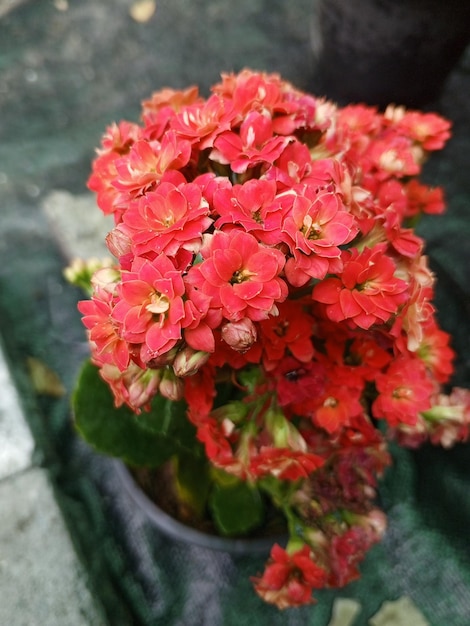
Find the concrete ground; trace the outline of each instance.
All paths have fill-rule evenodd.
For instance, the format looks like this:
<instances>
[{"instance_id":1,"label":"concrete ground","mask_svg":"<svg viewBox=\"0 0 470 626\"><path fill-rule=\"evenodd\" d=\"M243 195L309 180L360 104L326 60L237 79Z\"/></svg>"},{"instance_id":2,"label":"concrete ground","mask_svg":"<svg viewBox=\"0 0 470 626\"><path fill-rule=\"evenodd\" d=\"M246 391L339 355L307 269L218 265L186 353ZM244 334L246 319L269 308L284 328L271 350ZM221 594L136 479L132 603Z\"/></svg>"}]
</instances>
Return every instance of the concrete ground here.
<instances>
[{"instance_id":1,"label":"concrete ground","mask_svg":"<svg viewBox=\"0 0 470 626\"><path fill-rule=\"evenodd\" d=\"M83 567L78 559L58 505L46 470L38 466L34 458L34 443L3 348L0 344L0 587L0 624L15 626L66 626L104 625L103 617L86 585Z\"/></svg>"}]
</instances>

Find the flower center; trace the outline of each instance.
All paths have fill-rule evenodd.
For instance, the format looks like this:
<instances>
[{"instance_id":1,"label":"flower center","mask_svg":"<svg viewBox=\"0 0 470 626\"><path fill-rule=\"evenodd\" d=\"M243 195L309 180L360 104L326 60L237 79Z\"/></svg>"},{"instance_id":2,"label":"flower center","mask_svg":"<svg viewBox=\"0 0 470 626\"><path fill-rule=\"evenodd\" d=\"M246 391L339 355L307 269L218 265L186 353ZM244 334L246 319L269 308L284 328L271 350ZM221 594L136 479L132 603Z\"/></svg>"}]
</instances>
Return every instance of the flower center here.
<instances>
[{"instance_id":1,"label":"flower center","mask_svg":"<svg viewBox=\"0 0 470 626\"><path fill-rule=\"evenodd\" d=\"M282 337L284 337L287 333L289 329L289 323L286 319L280 323L274 328L274 332L277 336Z\"/></svg>"},{"instance_id":2,"label":"flower center","mask_svg":"<svg viewBox=\"0 0 470 626\"><path fill-rule=\"evenodd\" d=\"M398 387L393 391L392 396L395 399L410 399L413 397L413 393L411 389L404 387Z\"/></svg>"},{"instance_id":3,"label":"flower center","mask_svg":"<svg viewBox=\"0 0 470 626\"><path fill-rule=\"evenodd\" d=\"M149 301L145 308L150 312L156 314L161 314L167 312L170 306L169 300L167 296L158 292L154 292L150 294Z\"/></svg>"},{"instance_id":4,"label":"flower center","mask_svg":"<svg viewBox=\"0 0 470 626\"><path fill-rule=\"evenodd\" d=\"M322 231L321 227L318 223L314 222L310 215L306 215L303 220L303 224L301 230L302 234L304 235L306 239L313 240L319 239L321 237Z\"/></svg>"},{"instance_id":5,"label":"flower center","mask_svg":"<svg viewBox=\"0 0 470 626\"><path fill-rule=\"evenodd\" d=\"M248 280L253 276L255 276L255 273L248 271L250 270L244 269L240 269L242 270L236 270L233 274L231 278L230 283L231 285L238 284L239 284Z\"/></svg>"}]
</instances>

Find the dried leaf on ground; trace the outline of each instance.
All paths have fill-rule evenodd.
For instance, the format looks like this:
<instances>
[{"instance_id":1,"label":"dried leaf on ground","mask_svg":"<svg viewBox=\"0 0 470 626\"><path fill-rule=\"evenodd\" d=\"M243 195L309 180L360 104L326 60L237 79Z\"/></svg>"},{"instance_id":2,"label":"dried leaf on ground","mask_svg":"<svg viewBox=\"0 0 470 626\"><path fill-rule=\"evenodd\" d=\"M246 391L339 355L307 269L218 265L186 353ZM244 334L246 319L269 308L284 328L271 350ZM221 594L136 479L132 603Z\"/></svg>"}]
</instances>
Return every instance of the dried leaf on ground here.
<instances>
[{"instance_id":1,"label":"dried leaf on ground","mask_svg":"<svg viewBox=\"0 0 470 626\"><path fill-rule=\"evenodd\" d=\"M404 596L395 601L388 601L383 603L380 609L369 621L370 626L431 626L409 597Z\"/></svg>"},{"instance_id":2,"label":"dried leaf on ground","mask_svg":"<svg viewBox=\"0 0 470 626\"><path fill-rule=\"evenodd\" d=\"M156 8L156 2L153 0L139 0L130 7L129 13L131 17L136 21L142 23L148 22L155 12Z\"/></svg>"},{"instance_id":3,"label":"dried leaf on ground","mask_svg":"<svg viewBox=\"0 0 470 626\"><path fill-rule=\"evenodd\" d=\"M361 605L357 600L345 598L336 598L333 604L332 618L328 626L352 626L357 616L361 610Z\"/></svg>"},{"instance_id":4,"label":"dried leaf on ground","mask_svg":"<svg viewBox=\"0 0 470 626\"><path fill-rule=\"evenodd\" d=\"M34 357L27 357L27 364L28 370L33 387L36 393L53 397L62 397L66 392L66 390L58 375L40 360Z\"/></svg>"}]
</instances>

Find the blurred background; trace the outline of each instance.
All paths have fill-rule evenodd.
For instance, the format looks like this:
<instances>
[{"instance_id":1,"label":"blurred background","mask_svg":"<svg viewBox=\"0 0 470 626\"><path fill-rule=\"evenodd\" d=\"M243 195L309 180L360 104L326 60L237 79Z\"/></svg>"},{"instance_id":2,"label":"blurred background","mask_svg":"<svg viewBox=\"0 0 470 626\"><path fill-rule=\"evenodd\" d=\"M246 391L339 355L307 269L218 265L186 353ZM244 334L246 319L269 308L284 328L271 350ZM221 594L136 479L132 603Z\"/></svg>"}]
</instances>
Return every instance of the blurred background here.
<instances>
[{"instance_id":1,"label":"blurred background","mask_svg":"<svg viewBox=\"0 0 470 626\"><path fill-rule=\"evenodd\" d=\"M388 99L441 113L453 122L453 140L425 166L425 181L445 187L449 214L424 221L419 232L427 238L432 266L443 279L436 299L447 329L454 334L458 358L458 382L469 384L470 134L470 25L468 8L454 21L438 13L429 27L429 7L443 4L424 0L390 3L372 0L372 9L359 1L322 3L318 0L70 0L0 0L0 336L35 444L30 466L46 472L79 561L84 584L97 607L78 611L77 624L216 626L252 624L311 624L327 626L334 594L325 593L316 607L280 614L261 604L251 591L248 576L260 570L263 560L203 554L162 539L130 505L109 461L92 453L74 436L69 407L71 389L87 350L76 304L81 295L63 280L62 269L75 254L102 254L102 232L106 232L86 186L94 151L107 124L124 119L138 121L141 100L165 86L183 88L196 83L204 96L223 72L239 71L244 67L278 73L299 88L338 100L383 105ZM469 449L462 447L451 454L428 449L412 457L412 473L401 477L402 484L419 485L425 513L418 522L410 513L416 501L404 501L390 510L391 530L379 554L386 565L380 572L366 565L363 580L344 591L344 596L360 599L364 625L384 601L409 594L434 626L467 626L470 608L469 547L462 537L470 516L464 494L469 474L465 459ZM23 604L5 624L73 624L59 620L29 621L21 617L34 593L25 577ZM0 548L16 538L1 530L2 512L14 507L11 498L23 498L22 491L0 489ZM421 52L438 51L437 43L420 44L428 35L444 45L435 56L410 69ZM0 596L12 583L0 556ZM420 564L412 538L425 525ZM459 514L441 513L444 494L452 505L459 501ZM451 49L450 24L457 23L456 45L447 61L439 62ZM441 550L441 568L432 560L435 550ZM35 512L40 515L40 497Z\"/></svg>"}]
</instances>

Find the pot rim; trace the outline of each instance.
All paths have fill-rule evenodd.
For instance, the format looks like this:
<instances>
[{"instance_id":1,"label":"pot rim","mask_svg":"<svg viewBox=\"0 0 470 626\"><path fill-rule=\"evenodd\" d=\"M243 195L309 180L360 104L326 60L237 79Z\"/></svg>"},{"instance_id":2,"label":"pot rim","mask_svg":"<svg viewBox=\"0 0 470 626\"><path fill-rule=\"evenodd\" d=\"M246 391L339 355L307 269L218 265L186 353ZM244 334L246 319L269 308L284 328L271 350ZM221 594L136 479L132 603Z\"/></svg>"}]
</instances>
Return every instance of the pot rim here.
<instances>
[{"instance_id":1,"label":"pot rim","mask_svg":"<svg viewBox=\"0 0 470 626\"><path fill-rule=\"evenodd\" d=\"M264 537L242 538L223 537L201 531L186 525L172 517L163 510L145 494L133 478L129 469L121 460L115 459L115 469L127 492L136 504L145 514L154 526L173 539L201 547L238 554L268 553L275 543L286 545L287 535L272 535Z\"/></svg>"}]
</instances>

